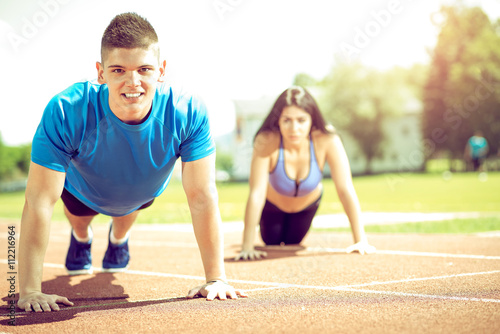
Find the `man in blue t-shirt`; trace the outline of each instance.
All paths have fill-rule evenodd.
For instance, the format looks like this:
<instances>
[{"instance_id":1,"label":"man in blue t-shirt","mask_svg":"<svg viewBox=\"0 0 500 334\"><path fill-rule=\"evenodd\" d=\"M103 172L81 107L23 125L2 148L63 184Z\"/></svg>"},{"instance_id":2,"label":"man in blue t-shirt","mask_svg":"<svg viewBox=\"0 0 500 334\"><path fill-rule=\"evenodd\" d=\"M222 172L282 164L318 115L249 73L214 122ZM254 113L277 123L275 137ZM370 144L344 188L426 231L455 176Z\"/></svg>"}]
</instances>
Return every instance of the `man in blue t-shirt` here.
<instances>
[{"instance_id":1,"label":"man in blue t-shirt","mask_svg":"<svg viewBox=\"0 0 500 334\"><path fill-rule=\"evenodd\" d=\"M483 135L481 131L477 130L474 134L467 142L465 150L465 156L466 160L471 161L474 171L482 171L482 165L488 153L489 149L488 143L486 139Z\"/></svg>"},{"instance_id":2,"label":"man in blue t-shirt","mask_svg":"<svg viewBox=\"0 0 500 334\"><path fill-rule=\"evenodd\" d=\"M236 290L225 282L222 239L214 178L215 146L211 136L205 107L197 98L176 91L162 83L165 72L165 61L160 62L157 35L148 21L134 13L117 15L105 30L101 43L101 63L97 62L98 83L77 83L54 97L47 106L33 140L31 164L26 191L26 201L21 222L22 229L19 263L20 295L18 306L27 311L44 311L59 310L58 303L74 305L64 296L43 294L41 290L42 267L48 241L51 216L55 204L60 196L64 204L64 211L72 227L71 239L65 266L70 275L92 273L91 258L92 231L90 225L94 216L100 213L111 216L108 247L102 263L103 271L116 272L126 270L129 260L128 241L130 229L141 209L147 208L168 184L176 160L180 157L182 162L182 178L205 271L207 284L189 290L188 297L200 295L209 299L245 296L243 291Z\"/></svg>"}]
</instances>

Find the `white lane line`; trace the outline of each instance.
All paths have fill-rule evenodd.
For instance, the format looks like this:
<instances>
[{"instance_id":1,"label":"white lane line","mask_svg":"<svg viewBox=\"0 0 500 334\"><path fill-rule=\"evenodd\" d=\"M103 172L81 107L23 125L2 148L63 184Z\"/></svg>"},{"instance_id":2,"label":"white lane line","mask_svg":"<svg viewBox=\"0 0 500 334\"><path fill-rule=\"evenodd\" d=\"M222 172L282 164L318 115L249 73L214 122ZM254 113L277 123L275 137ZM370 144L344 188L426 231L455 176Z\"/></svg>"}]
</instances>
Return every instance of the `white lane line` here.
<instances>
[{"instance_id":1,"label":"white lane line","mask_svg":"<svg viewBox=\"0 0 500 334\"><path fill-rule=\"evenodd\" d=\"M417 298L445 300L464 301L486 302L489 303L500 303L500 299L490 299L470 297L447 296L439 295L431 295L425 294L409 293L390 291L371 290L363 289L358 289L338 287L333 287L332 290L357 293L374 294L396 296ZM266 290L273 290L286 288L288 286L279 286L275 287L263 288L250 289L246 289L245 292L252 292ZM315 287L309 287L312 288L317 288Z\"/></svg>"},{"instance_id":2,"label":"white lane line","mask_svg":"<svg viewBox=\"0 0 500 334\"><path fill-rule=\"evenodd\" d=\"M473 255L471 254L457 254L428 252L407 251L385 250L377 250L375 254L397 255L408 256L434 257L447 258L479 259L486 260L500 260L500 256ZM334 248L317 246L315 247L287 246L266 246L264 247L259 247L265 250L267 249L275 251L295 251L299 252L303 251L315 253L346 253L346 248ZM194 242L177 242L169 241L165 242L161 241L147 241L147 242L139 240L136 241L132 239L128 242L130 246L148 246L182 248L199 248L198 244ZM67 243L68 241L67 237L57 236L55 235L50 237L50 242L58 242ZM108 241L102 238L97 238L94 240L102 240L106 242ZM233 246L226 246L223 248L230 248Z\"/></svg>"},{"instance_id":3,"label":"white lane line","mask_svg":"<svg viewBox=\"0 0 500 334\"><path fill-rule=\"evenodd\" d=\"M433 280L438 280L451 278L472 276L493 274L500 273L500 270L494 270L492 271L476 272L447 275L416 278L411 278L399 280L387 281L378 282L378 281L368 283L348 285L332 287L326 286L316 286L296 284L291 283L271 282L233 279L228 279L229 282L257 285L264 285L276 287L285 287L304 288L317 289L338 290L355 288L368 286L392 284ZM164 277L197 280L205 281L205 277L199 276L158 272L154 272L134 270L128 270L122 273L125 274L140 275L149 276ZM65 269L63 264L44 263L44 267L61 269ZM102 272L103 268L95 267L92 269L96 272ZM0 259L0 263L7 264L7 260L3 259Z\"/></svg>"},{"instance_id":4,"label":"white lane line","mask_svg":"<svg viewBox=\"0 0 500 334\"><path fill-rule=\"evenodd\" d=\"M493 270L495 271L482 272L468 273L448 275L428 277L407 279L398 280L381 282L374 282L362 284L358 284L339 286L329 287L331 286L320 286L306 285L296 284L263 282L255 281L250 281L234 279L229 279L228 281L236 283L247 284L253 284L258 285L262 283L265 285L271 285L282 288L302 288L307 289L330 290L348 291L349 290L358 290L355 288L361 287L379 285L384 285L400 283L416 282L420 281L435 280L441 280L450 278L482 275L495 274L500 273L500 270Z\"/></svg>"},{"instance_id":5,"label":"white lane line","mask_svg":"<svg viewBox=\"0 0 500 334\"><path fill-rule=\"evenodd\" d=\"M389 295L407 297L434 299L446 300L467 301L486 302L491 303L500 303L500 299L489 299L469 297L448 296L438 295L429 295L425 294L409 293L389 291L368 290L362 289L349 289L341 289L341 291L352 292L365 293L385 295Z\"/></svg>"},{"instance_id":6,"label":"white lane line","mask_svg":"<svg viewBox=\"0 0 500 334\"><path fill-rule=\"evenodd\" d=\"M397 255L408 256L434 257L449 258L481 259L488 260L500 260L500 256L487 256L483 255L461 254L440 253L432 252L402 251L392 250L377 250L375 254ZM346 248L335 248L316 246L317 247L287 246L271 246L260 247L264 250L268 249L275 251L295 251L299 252L303 251L315 253L346 253ZM129 241L129 245L134 246L154 246L159 247L198 248L197 242L151 241L133 240L133 238ZM67 236L59 236L55 235L50 238L50 242L58 242L67 243L68 239ZM108 241L103 238L96 238L95 240L106 242ZM233 246L227 246L226 244L225 248L230 248Z\"/></svg>"},{"instance_id":7,"label":"white lane line","mask_svg":"<svg viewBox=\"0 0 500 334\"><path fill-rule=\"evenodd\" d=\"M175 274L159 272L150 272L146 271L132 270L129 269L124 272L120 273L121 274L141 275L146 276L164 277L185 279L205 281L207 279L202 276L187 275L181 274ZM291 285L287 284L273 282L253 281L249 281L229 279L228 281L233 282L250 284L259 285L263 285L284 287L288 287ZM61 269L65 270L65 266L61 264L48 263L44 263L44 267L50 268ZM93 272L103 272L103 269L99 267L93 267ZM0 263L7 264L7 260L3 259L0 259Z\"/></svg>"},{"instance_id":8,"label":"white lane line","mask_svg":"<svg viewBox=\"0 0 500 334\"><path fill-rule=\"evenodd\" d=\"M486 272L468 273L419 278L382 282L373 282L365 284L356 285L338 286L333 287L327 286L317 286L272 282L256 281L232 279L228 279L228 282L233 283L259 285L266 285L270 287L247 290L244 291L271 290L289 288L300 288L305 289L328 290L351 292L372 293L390 295L396 295L412 297L453 300L470 301L489 302L500 303L500 299L483 299L471 297L463 297L445 296L420 294L404 293L389 291L380 291L374 290L356 289L356 287L375 285L379 285L431 280L441 280L449 278L473 276L493 274L500 273L500 270ZM172 277L188 279L205 280L205 277L174 274L170 274L138 271L128 271L124 273L140 275L146 275L166 277Z\"/></svg>"},{"instance_id":9,"label":"white lane line","mask_svg":"<svg viewBox=\"0 0 500 334\"><path fill-rule=\"evenodd\" d=\"M406 251L384 250L377 250L375 254L397 255L412 256L434 257L451 258L458 258L477 259L496 260L500 260L500 256L470 255L472 254L456 254L442 253L426 252ZM346 251L345 249L337 248L310 247L309 247L305 248L305 250L312 252L340 253L345 253Z\"/></svg>"},{"instance_id":10,"label":"white lane line","mask_svg":"<svg viewBox=\"0 0 500 334\"><path fill-rule=\"evenodd\" d=\"M416 256L433 257L456 258L477 259L496 260L500 260L500 256L489 256L481 255L459 254L436 253L429 252L425 252L403 251L392 251L385 250L381 251L376 252L382 254L395 255Z\"/></svg>"},{"instance_id":11,"label":"white lane line","mask_svg":"<svg viewBox=\"0 0 500 334\"><path fill-rule=\"evenodd\" d=\"M439 280L451 278L484 275L500 273L500 270L494 270L492 271L466 273L447 275L416 278L410 278L406 279L380 282L378 281L368 283L339 286L334 287L326 286L316 286L296 284L291 283L271 282L233 279L227 279L230 282L245 284L260 285L276 287L306 288L313 289L338 290L349 289L361 287L380 285L425 281L430 280ZM206 278L202 276L187 275L181 274L175 274L159 272L154 272L134 270L129 269L121 274L141 275L146 276L177 278L204 281ZM65 269L63 264L44 263L44 267L60 269ZM103 269L98 267L93 267L94 272L103 272ZM7 264L8 261L4 259L0 259L0 263Z\"/></svg>"},{"instance_id":12,"label":"white lane line","mask_svg":"<svg viewBox=\"0 0 500 334\"><path fill-rule=\"evenodd\" d=\"M419 294L398 292L357 289L349 289L339 289L339 291L385 295L418 298L443 300L464 301L470 301L494 303L500 303L500 299L490 299L467 297L447 296L433 295ZM151 302L159 302L163 301L168 302L178 300L185 300L187 297L167 297L163 298L127 301L112 303L96 304L76 306L66 307L61 307L60 311L69 311L77 309L88 309L106 307L110 306L129 305ZM260 288L245 290L245 292L251 292L267 290L272 290L285 288L285 286L281 286L277 287ZM35 312L28 312L23 311L19 312L16 312L16 315L27 315ZM3 316L7 317L9 314L0 314L0 317Z\"/></svg>"},{"instance_id":13,"label":"white lane line","mask_svg":"<svg viewBox=\"0 0 500 334\"><path fill-rule=\"evenodd\" d=\"M482 272L467 273L457 274L438 276L418 278L412 278L399 280L380 282L376 282L378 281L368 283L351 285L339 286L336 288L341 289L347 289L361 287L380 285L384 285L402 283L414 282L418 282L430 280L436 280L452 278L462 277L493 274L500 273L500 270L496 270L492 271Z\"/></svg>"},{"instance_id":14,"label":"white lane line","mask_svg":"<svg viewBox=\"0 0 500 334\"><path fill-rule=\"evenodd\" d=\"M228 279L228 282L235 283L270 286L267 288L260 288L260 290L269 289L296 288L322 290L328 290L352 292L373 293L378 294L408 296L437 299L464 300L470 301L491 302L500 303L500 299L485 299L470 297L460 297L432 295L406 293L390 291L379 291L375 290L355 289L358 287L378 285L382 285L420 281L433 280L439 280L458 277L474 276L500 273L500 270L493 270L495 271L457 274L418 278L381 282L374 282L362 284L339 286L318 286L272 282L256 281L233 279ZM134 270L128 270L122 273L124 274L141 275L150 276L176 278L196 280L204 281L206 277L180 274L173 274L157 272L150 272ZM64 269L64 266L60 264L44 263L44 267ZM103 268L93 268L94 271L101 272ZM7 263L8 260L0 259L0 263ZM257 289L253 289L255 292Z\"/></svg>"},{"instance_id":15,"label":"white lane line","mask_svg":"<svg viewBox=\"0 0 500 334\"><path fill-rule=\"evenodd\" d=\"M493 303L500 303L500 299L491 299L467 297L432 295L408 293L387 291L383 291L359 289L340 289L340 291L349 292L364 293L384 295L388 295L406 297L429 299L461 301L471 301ZM168 297L164 298L127 301L112 303L96 304L66 307L62 307L59 311L69 311L77 309L87 309L123 305L128 305L149 302L157 302L163 301L168 302L178 300L185 300L187 297ZM250 292L280 289L286 287L283 286L279 287L260 288L245 290L245 292ZM16 315L26 315L35 312L28 312L23 311L19 312L16 312ZM8 317L8 314L0 314L0 316Z\"/></svg>"}]
</instances>

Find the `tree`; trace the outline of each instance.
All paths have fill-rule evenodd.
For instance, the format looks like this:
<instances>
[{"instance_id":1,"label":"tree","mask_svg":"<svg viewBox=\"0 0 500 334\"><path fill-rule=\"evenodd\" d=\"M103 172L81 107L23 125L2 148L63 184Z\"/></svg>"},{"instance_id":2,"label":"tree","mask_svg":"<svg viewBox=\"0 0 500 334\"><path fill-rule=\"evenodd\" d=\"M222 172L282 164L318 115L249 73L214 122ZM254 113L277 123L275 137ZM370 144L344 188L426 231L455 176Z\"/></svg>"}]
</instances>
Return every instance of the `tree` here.
<instances>
[{"instance_id":1,"label":"tree","mask_svg":"<svg viewBox=\"0 0 500 334\"><path fill-rule=\"evenodd\" d=\"M1 135L0 136L0 181L3 181L18 177L21 175L27 175L29 169L31 149L31 144L27 145L22 145L15 147L6 146L3 142Z\"/></svg>"},{"instance_id":2,"label":"tree","mask_svg":"<svg viewBox=\"0 0 500 334\"><path fill-rule=\"evenodd\" d=\"M25 144L21 145L16 148L17 154L16 163L16 167L22 174L27 175L29 171L29 168L31 160L31 144Z\"/></svg>"},{"instance_id":3,"label":"tree","mask_svg":"<svg viewBox=\"0 0 500 334\"><path fill-rule=\"evenodd\" d=\"M0 181L6 178L9 173L11 169L11 164L9 158L8 160L7 152L7 148L4 144L1 135L0 136Z\"/></svg>"},{"instance_id":4,"label":"tree","mask_svg":"<svg viewBox=\"0 0 500 334\"><path fill-rule=\"evenodd\" d=\"M351 134L358 143L366 158L365 173L370 174L372 161L376 158L383 158L383 145L385 138L383 127L384 120L387 116L400 114L404 112L409 101L420 97L420 89L425 71L422 66L416 66L410 69L398 68L383 72L368 68L360 64L352 64L340 63L334 67L329 75L315 85L321 88L322 93L318 101L326 119L340 130L344 130ZM308 83L308 78L302 75L299 79Z\"/></svg>"},{"instance_id":5,"label":"tree","mask_svg":"<svg viewBox=\"0 0 500 334\"><path fill-rule=\"evenodd\" d=\"M472 134L474 130L482 130L495 152L500 141L500 92L498 83L500 79L500 47L499 22L492 24L484 12L479 8L468 8L461 6L454 7L442 7L441 12L443 22L436 46L432 54L432 60L428 78L424 88L424 96L423 131L424 137L433 144L433 150L427 155L427 159L437 152L448 152L450 159L462 156L466 141Z\"/></svg>"}]
</instances>

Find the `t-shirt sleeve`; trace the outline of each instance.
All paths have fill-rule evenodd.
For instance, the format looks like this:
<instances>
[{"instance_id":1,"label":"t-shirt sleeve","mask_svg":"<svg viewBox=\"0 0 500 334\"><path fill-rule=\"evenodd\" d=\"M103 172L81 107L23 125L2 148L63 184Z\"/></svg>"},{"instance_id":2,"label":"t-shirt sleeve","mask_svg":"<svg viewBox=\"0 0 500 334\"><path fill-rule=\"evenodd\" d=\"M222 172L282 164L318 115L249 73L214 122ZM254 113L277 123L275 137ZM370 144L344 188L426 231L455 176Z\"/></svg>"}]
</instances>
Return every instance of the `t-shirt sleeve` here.
<instances>
[{"instance_id":1,"label":"t-shirt sleeve","mask_svg":"<svg viewBox=\"0 0 500 334\"><path fill-rule=\"evenodd\" d=\"M203 102L198 99L193 97L188 106L186 124L187 131L184 133L180 147L180 155L183 162L195 161L203 158L215 152L215 144L211 134L209 120L206 108Z\"/></svg>"},{"instance_id":2,"label":"t-shirt sleeve","mask_svg":"<svg viewBox=\"0 0 500 334\"><path fill-rule=\"evenodd\" d=\"M45 109L38 127L35 133L32 144L31 160L35 163L56 171L66 172L74 150L71 146L70 133L67 128L68 120L64 111L64 103L56 95L49 103Z\"/></svg>"}]
</instances>

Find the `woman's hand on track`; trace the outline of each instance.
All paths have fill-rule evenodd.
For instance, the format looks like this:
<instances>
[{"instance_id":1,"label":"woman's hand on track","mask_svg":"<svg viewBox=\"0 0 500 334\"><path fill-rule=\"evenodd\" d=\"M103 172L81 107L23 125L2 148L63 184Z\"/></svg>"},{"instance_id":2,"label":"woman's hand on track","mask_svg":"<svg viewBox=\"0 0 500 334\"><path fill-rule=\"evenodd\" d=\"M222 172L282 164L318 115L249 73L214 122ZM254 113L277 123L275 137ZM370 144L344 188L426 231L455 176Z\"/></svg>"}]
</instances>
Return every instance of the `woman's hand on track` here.
<instances>
[{"instance_id":1,"label":"woman's hand on track","mask_svg":"<svg viewBox=\"0 0 500 334\"><path fill-rule=\"evenodd\" d=\"M367 241L361 241L350 246L346 249L346 253L358 252L362 255L367 254L371 254L376 252L376 248L373 246L369 245Z\"/></svg>"},{"instance_id":2,"label":"woman's hand on track","mask_svg":"<svg viewBox=\"0 0 500 334\"><path fill-rule=\"evenodd\" d=\"M267 254L265 251L261 251L253 249L251 250L244 250L240 251L239 255L234 258L235 261L242 260L253 260L260 259L267 256Z\"/></svg>"}]
</instances>

